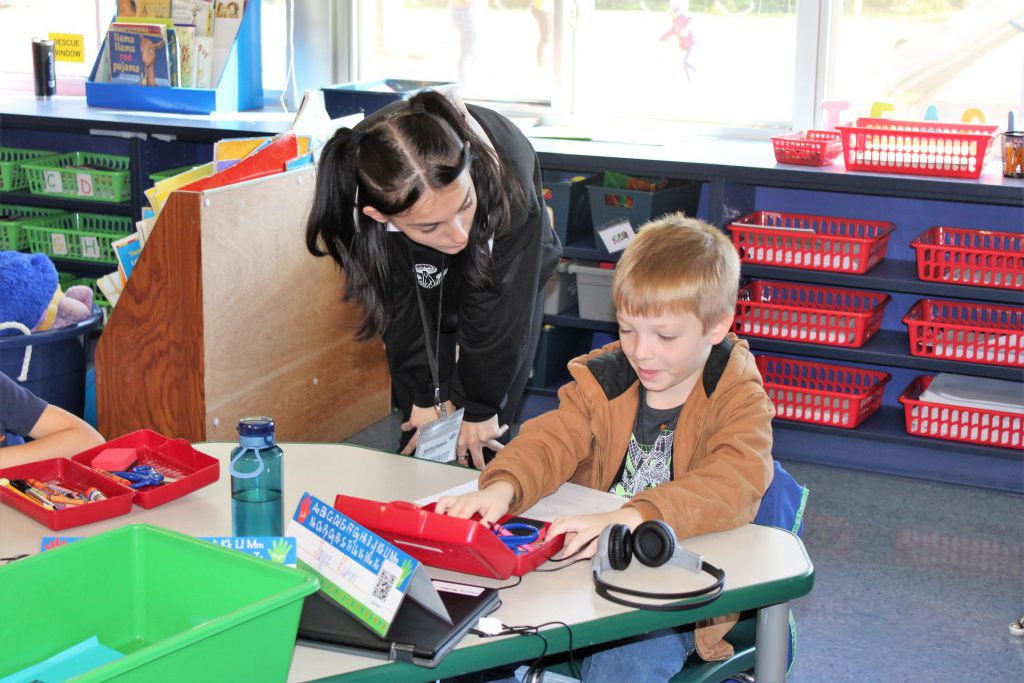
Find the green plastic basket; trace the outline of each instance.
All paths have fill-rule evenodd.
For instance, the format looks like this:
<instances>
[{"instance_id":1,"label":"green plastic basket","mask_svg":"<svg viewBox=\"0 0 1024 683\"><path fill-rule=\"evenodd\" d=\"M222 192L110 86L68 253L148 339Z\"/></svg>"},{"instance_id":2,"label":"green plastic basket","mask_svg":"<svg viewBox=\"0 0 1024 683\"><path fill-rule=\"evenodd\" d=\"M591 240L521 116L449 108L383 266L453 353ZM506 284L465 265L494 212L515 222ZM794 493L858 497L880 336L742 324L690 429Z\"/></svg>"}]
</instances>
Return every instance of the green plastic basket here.
<instances>
[{"instance_id":1,"label":"green plastic basket","mask_svg":"<svg viewBox=\"0 0 1024 683\"><path fill-rule=\"evenodd\" d=\"M40 160L44 157L56 155L52 151L16 148L0 147L0 191L12 191L28 188L28 180L23 165L26 160Z\"/></svg>"},{"instance_id":2,"label":"green plastic basket","mask_svg":"<svg viewBox=\"0 0 1024 683\"><path fill-rule=\"evenodd\" d=\"M0 250L19 250L27 247L21 227L22 223L28 220L46 216L53 217L66 213L58 209L52 209L28 206L4 204L0 203Z\"/></svg>"},{"instance_id":3,"label":"green plastic basket","mask_svg":"<svg viewBox=\"0 0 1024 683\"><path fill-rule=\"evenodd\" d=\"M57 216L34 219L21 223L23 236L29 251L45 253L52 257L87 262L116 264L116 257L110 243L134 231L134 223L130 217L83 213L67 213Z\"/></svg>"},{"instance_id":4,"label":"green plastic basket","mask_svg":"<svg viewBox=\"0 0 1024 683\"><path fill-rule=\"evenodd\" d=\"M318 590L318 581L306 573L164 529L145 525L129 525L0 567L0 592L26 608L8 609L0 623L0 637L5 655L0 661L0 678L27 668L95 635L103 645L126 656L74 678L76 683L178 681L284 681L288 674L304 597Z\"/></svg>"},{"instance_id":5,"label":"green plastic basket","mask_svg":"<svg viewBox=\"0 0 1024 683\"><path fill-rule=\"evenodd\" d=\"M192 164L165 170L150 174L149 179L155 184L160 181L190 170L200 164Z\"/></svg>"},{"instance_id":6,"label":"green plastic basket","mask_svg":"<svg viewBox=\"0 0 1024 683\"><path fill-rule=\"evenodd\" d=\"M130 200L129 157L83 152L74 152L42 158L23 164L28 180L30 193L49 196L74 197L78 199L109 202L126 202Z\"/></svg>"}]
</instances>

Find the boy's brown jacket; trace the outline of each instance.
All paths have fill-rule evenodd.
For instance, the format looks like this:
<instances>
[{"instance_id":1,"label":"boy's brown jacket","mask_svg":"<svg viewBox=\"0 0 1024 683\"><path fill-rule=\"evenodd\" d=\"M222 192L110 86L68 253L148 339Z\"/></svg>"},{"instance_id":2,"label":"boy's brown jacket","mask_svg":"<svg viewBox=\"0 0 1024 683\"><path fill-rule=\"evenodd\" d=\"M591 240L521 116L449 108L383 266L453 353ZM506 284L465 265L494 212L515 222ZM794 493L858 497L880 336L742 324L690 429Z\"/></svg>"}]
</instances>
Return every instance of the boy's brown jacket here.
<instances>
[{"instance_id":1,"label":"boy's brown jacket","mask_svg":"<svg viewBox=\"0 0 1024 683\"><path fill-rule=\"evenodd\" d=\"M674 433L673 480L638 494L624 504L638 509L644 520L661 519L671 525L679 539L730 529L752 521L773 474L771 417L775 414L747 344L730 333L725 341L713 347L698 384L684 404ZM507 481L516 489L510 512L517 514L568 481L607 492L626 453L639 403L638 379L617 342L570 361L569 368L574 380L559 389L559 407L523 424L520 434L484 469L479 481L480 489L497 480ZM737 614L701 623L695 633L698 653L706 662L731 657L733 649L723 638L736 621Z\"/></svg>"}]
</instances>

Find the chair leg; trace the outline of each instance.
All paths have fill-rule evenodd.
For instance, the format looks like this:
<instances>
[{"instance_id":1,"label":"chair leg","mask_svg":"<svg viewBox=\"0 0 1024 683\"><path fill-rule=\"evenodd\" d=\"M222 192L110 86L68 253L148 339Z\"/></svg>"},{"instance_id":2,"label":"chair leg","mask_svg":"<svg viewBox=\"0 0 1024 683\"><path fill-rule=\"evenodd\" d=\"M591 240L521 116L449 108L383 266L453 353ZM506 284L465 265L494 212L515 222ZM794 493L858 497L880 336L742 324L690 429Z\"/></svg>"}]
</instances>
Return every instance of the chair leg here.
<instances>
[{"instance_id":1,"label":"chair leg","mask_svg":"<svg viewBox=\"0 0 1024 683\"><path fill-rule=\"evenodd\" d=\"M786 679L789 632L789 608L788 601L759 609L757 616L755 659L755 677L758 683L785 683Z\"/></svg>"}]
</instances>

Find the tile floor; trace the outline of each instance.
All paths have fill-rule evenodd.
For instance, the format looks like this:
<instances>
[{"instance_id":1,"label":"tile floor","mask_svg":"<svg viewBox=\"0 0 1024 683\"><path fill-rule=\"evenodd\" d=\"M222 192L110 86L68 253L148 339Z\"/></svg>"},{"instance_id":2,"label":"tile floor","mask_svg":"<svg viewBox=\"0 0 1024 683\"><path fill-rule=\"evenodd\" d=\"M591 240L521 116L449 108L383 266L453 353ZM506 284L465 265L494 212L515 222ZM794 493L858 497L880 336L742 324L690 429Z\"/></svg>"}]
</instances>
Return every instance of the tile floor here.
<instances>
[{"instance_id":1,"label":"tile floor","mask_svg":"<svg viewBox=\"0 0 1024 683\"><path fill-rule=\"evenodd\" d=\"M817 574L813 592L793 605L798 627L797 654L789 683L975 683L1024 683L1024 639L1009 635L1008 624L1024 612L1024 527L1021 523L1024 500L1021 496L814 465L783 462L794 477L810 489L804 540ZM396 443L400 422L394 415L353 436L349 442L388 450Z\"/></svg>"}]
</instances>

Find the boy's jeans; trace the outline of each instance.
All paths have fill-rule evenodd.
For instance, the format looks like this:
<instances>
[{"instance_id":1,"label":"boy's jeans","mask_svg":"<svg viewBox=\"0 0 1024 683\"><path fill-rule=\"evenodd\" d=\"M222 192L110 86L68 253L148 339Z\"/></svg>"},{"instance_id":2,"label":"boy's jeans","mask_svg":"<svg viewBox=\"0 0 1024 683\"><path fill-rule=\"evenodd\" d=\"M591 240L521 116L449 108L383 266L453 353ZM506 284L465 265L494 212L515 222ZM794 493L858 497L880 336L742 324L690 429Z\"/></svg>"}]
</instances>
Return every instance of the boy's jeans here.
<instances>
[{"instance_id":1,"label":"boy's jeans","mask_svg":"<svg viewBox=\"0 0 1024 683\"><path fill-rule=\"evenodd\" d=\"M637 637L626 642L595 653L584 659L581 670L584 683L622 683L626 681L633 683L664 683L682 670L685 661L695 648L694 634L691 626L684 631L668 629Z\"/></svg>"}]
</instances>

